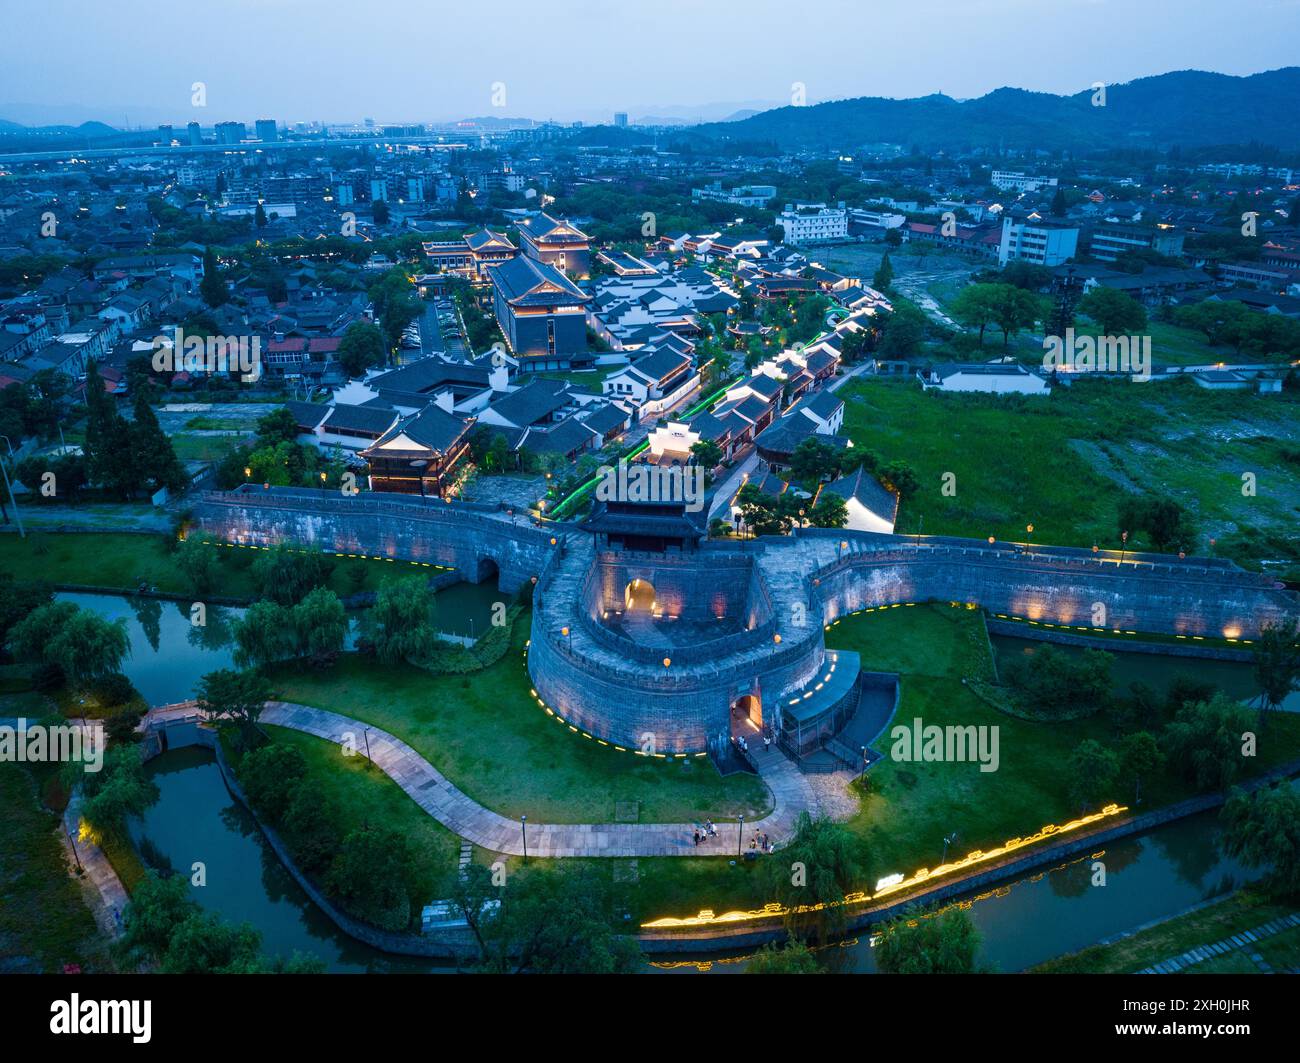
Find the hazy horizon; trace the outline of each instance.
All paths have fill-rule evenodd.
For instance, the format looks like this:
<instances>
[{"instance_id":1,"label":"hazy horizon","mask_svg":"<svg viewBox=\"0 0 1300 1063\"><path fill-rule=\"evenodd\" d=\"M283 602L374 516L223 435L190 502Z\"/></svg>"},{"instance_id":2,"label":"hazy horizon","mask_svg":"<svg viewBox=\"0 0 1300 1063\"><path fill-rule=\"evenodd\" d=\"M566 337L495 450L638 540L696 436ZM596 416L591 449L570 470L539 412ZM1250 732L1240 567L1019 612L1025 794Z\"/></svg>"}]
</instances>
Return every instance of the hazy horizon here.
<instances>
[{"instance_id":1,"label":"hazy horizon","mask_svg":"<svg viewBox=\"0 0 1300 1063\"><path fill-rule=\"evenodd\" d=\"M820 1L809 16L790 18L788 5L753 5L743 12L684 0L635 0L622 4L559 0L549 8L507 0L492 8L376 0L362 8L332 0L232 0L197 11L130 0L100 7L73 0L53 0L24 19L23 31L0 41L0 118L31 125L102 121L119 127L273 118L280 122L435 122L480 116L609 122L614 112L714 120L733 110L789 104L794 83L802 83L807 103L861 96L914 97L940 93L970 99L1004 86L1064 94L1187 68L1240 76L1291 65L1300 53L1300 0L1241 0L1234 6L1233 24L1269 31L1225 33L1221 5L1160 0L994 0ZM192 105L194 82L205 85L206 106Z\"/></svg>"}]
</instances>

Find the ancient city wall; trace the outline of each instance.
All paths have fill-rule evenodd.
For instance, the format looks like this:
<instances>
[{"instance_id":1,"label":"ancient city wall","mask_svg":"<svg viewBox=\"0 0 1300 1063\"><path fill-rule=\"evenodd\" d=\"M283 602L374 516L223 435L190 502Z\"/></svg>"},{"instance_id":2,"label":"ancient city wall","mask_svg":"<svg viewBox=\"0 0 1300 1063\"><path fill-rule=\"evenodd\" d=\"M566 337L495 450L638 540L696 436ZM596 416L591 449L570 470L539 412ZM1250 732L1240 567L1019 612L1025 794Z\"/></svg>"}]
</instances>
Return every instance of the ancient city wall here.
<instances>
[{"instance_id":1,"label":"ancient city wall","mask_svg":"<svg viewBox=\"0 0 1300 1063\"><path fill-rule=\"evenodd\" d=\"M540 572L548 556L556 550L564 532L537 528L521 520L509 521L490 508L403 496L378 497L368 493L348 498L335 491L268 489L253 486L230 492L202 492L192 510L197 529L224 541L260 545L293 542L343 554L353 553L423 562L455 569L467 582L478 582L492 574L493 563L500 572L500 589L511 594Z\"/></svg>"}]
</instances>

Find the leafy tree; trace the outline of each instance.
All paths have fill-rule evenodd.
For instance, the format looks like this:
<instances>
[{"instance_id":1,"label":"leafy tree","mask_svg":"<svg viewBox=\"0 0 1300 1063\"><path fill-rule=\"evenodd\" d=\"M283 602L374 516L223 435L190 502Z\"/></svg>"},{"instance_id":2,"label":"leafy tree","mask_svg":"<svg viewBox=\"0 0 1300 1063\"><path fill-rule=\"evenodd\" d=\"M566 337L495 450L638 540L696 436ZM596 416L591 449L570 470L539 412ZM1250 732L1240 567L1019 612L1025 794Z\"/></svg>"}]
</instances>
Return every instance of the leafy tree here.
<instances>
[{"instance_id":1,"label":"leafy tree","mask_svg":"<svg viewBox=\"0 0 1300 1063\"><path fill-rule=\"evenodd\" d=\"M971 284L962 289L952 303L951 309L953 317L964 326L978 329L980 343L982 346L987 327L996 321L995 300L997 284Z\"/></svg>"},{"instance_id":2,"label":"leafy tree","mask_svg":"<svg viewBox=\"0 0 1300 1063\"><path fill-rule=\"evenodd\" d=\"M298 786L308 771L306 759L297 747L278 742L270 742L244 755L238 766L238 778L251 803L258 814L275 826L281 824L294 797Z\"/></svg>"},{"instance_id":3,"label":"leafy tree","mask_svg":"<svg viewBox=\"0 0 1300 1063\"><path fill-rule=\"evenodd\" d=\"M405 835L392 828L358 829L346 835L326 877L327 890L353 914L376 926L393 931L405 930L410 920L413 871L412 855Z\"/></svg>"},{"instance_id":4,"label":"leafy tree","mask_svg":"<svg viewBox=\"0 0 1300 1063\"><path fill-rule=\"evenodd\" d=\"M323 789L311 776L304 776L293 790L282 823L285 838L297 863L308 873L319 874L324 873L340 848L342 836L339 824L342 820L342 810L333 794Z\"/></svg>"},{"instance_id":5,"label":"leafy tree","mask_svg":"<svg viewBox=\"0 0 1300 1063\"><path fill-rule=\"evenodd\" d=\"M107 674L120 671L121 662L129 655L130 645L125 620L109 621L93 611L81 609L73 603L55 602L36 609L14 626L10 633L11 652L17 657L37 664L58 666L70 682L83 683Z\"/></svg>"},{"instance_id":6,"label":"leafy tree","mask_svg":"<svg viewBox=\"0 0 1300 1063\"><path fill-rule=\"evenodd\" d=\"M925 337L926 323L924 314L910 303L899 301L895 304L893 312L885 317L881 325L881 338L876 348L880 356L887 359L906 359L914 356L921 351Z\"/></svg>"},{"instance_id":7,"label":"leafy tree","mask_svg":"<svg viewBox=\"0 0 1300 1063\"><path fill-rule=\"evenodd\" d=\"M719 465L723 458L723 451L720 445L713 441L701 439L691 446L690 451L695 463L707 469L712 469Z\"/></svg>"},{"instance_id":8,"label":"leafy tree","mask_svg":"<svg viewBox=\"0 0 1300 1063\"><path fill-rule=\"evenodd\" d=\"M255 224L257 228L264 228L268 220L263 204L259 201L256 205L255 216Z\"/></svg>"},{"instance_id":9,"label":"leafy tree","mask_svg":"<svg viewBox=\"0 0 1300 1063\"><path fill-rule=\"evenodd\" d=\"M250 606L241 620L236 622L234 633L236 643L235 662L242 667L258 667L296 657L299 651L300 635L294 623L292 608L263 599Z\"/></svg>"},{"instance_id":10,"label":"leafy tree","mask_svg":"<svg viewBox=\"0 0 1300 1063\"><path fill-rule=\"evenodd\" d=\"M795 939L780 947L774 944L765 945L752 955L746 965L745 974L819 974L824 972L817 962L814 953L805 945Z\"/></svg>"},{"instance_id":11,"label":"leafy tree","mask_svg":"<svg viewBox=\"0 0 1300 1063\"><path fill-rule=\"evenodd\" d=\"M840 472L842 457L841 448L811 435L799 443L792 454L789 468L791 479L801 484L806 488L813 489L820 483L834 478Z\"/></svg>"},{"instance_id":12,"label":"leafy tree","mask_svg":"<svg viewBox=\"0 0 1300 1063\"><path fill-rule=\"evenodd\" d=\"M1098 710L1110 692L1112 654L1090 649L1075 657L1049 644L1037 648L1033 654L1013 660L1005 670L1006 681L1015 689L1022 704L1047 719L1068 719L1088 715Z\"/></svg>"},{"instance_id":13,"label":"leafy tree","mask_svg":"<svg viewBox=\"0 0 1300 1063\"><path fill-rule=\"evenodd\" d=\"M229 292L226 283L220 274L220 268L215 251L211 246L204 251L203 262L204 275L200 283L199 294L208 307L216 308L229 301Z\"/></svg>"},{"instance_id":14,"label":"leafy tree","mask_svg":"<svg viewBox=\"0 0 1300 1063\"><path fill-rule=\"evenodd\" d=\"M896 460L885 465L878 471L878 476L884 486L904 499L914 496L920 485L919 479L909 464L900 460Z\"/></svg>"},{"instance_id":15,"label":"leafy tree","mask_svg":"<svg viewBox=\"0 0 1300 1063\"><path fill-rule=\"evenodd\" d=\"M846 500L841 496L828 491L821 491L817 497L817 501L808 512L808 521L812 526L827 528L842 528L848 523L849 517Z\"/></svg>"},{"instance_id":16,"label":"leafy tree","mask_svg":"<svg viewBox=\"0 0 1300 1063\"><path fill-rule=\"evenodd\" d=\"M1091 738L1078 744L1071 755L1069 763L1070 794L1081 806L1088 807L1098 805L1104 800L1112 796L1120 768L1119 756Z\"/></svg>"},{"instance_id":17,"label":"leafy tree","mask_svg":"<svg viewBox=\"0 0 1300 1063\"><path fill-rule=\"evenodd\" d=\"M1244 768L1243 746L1248 735L1253 733L1253 716L1248 708L1222 694L1216 694L1210 701L1190 704L1181 709L1166 729L1165 742L1170 763L1176 765L1184 777L1200 790L1227 789L1240 777Z\"/></svg>"},{"instance_id":18,"label":"leafy tree","mask_svg":"<svg viewBox=\"0 0 1300 1063\"><path fill-rule=\"evenodd\" d=\"M385 578L381 583L369 616L370 638L381 661L389 664L426 658L432 650L436 641L436 634L433 624L433 599L428 590L417 581Z\"/></svg>"},{"instance_id":19,"label":"leafy tree","mask_svg":"<svg viewBox=\"0 0 1300 1063\"><path fill-rule=\"evenodd\" d=\"M97 830L109 836L118 837L124 835L128 818L141 814L158 800L159 790L156 784L145 776L138 749L129 743L109 747L99 772L83 772L81 763L69 762L64 769L64 781L70 786L74 780L81 783L84 799L82 812L86 820Z\"/></svg>"},{"instance_id":20,"label":"leafy tree","mask_svg":"<svg viewBox=\"0 0 1300 1063\"><path fill-rule=\"evenodd\" d=\"M238 671L222 669L204 675L199 682L197 697L198 708L212 720L230 720L238 725L241 749L250 750L259 742L261 734L258 721L267 701L272 697L272 691L266 679L255 671Z\"/></svg>"},{"instance_id":21,"label":"leafy tree","mask_svg":"<svg viewBox=\"0 0 1300 1063\"><path fill-rule=\"evenodd\" d=\"M215 589L222 574L218 550L212 540L202 535L190 534L179 544L175 553L175 563L187 580L191 590L196 596L203 596Z\"/></svg>"},{"instance_id":22,"label":"leafy tree","mask_svg":"<svg viewBox=\"0 0 1300 1063\"><path fill-rule=\"evenodd\" d=\"M292 624L297 636L300 652L305 652L316 665L330 660L343 650L348 624L343 604L333 591L323 587L317 587L306 595L292 610Z\"/></svg>"},{"instance_id":23,"label":"leafy tree","mask_svg":"<svg viewBox=\"0 0 1300 1063\"><path fill-rule=\"evenodd\" d=\"M1032 326L1042 313L1042 306L1037 296L1013 285L1000 284L991 286L995 291L991 293L992 322L1003 332L1005 348L1009 343L1010 337Z\"/></svg>"},{"instance_id":24,"label":"leafy tree","mask_svg":"<svg viewBox=\"0 0 1300 1063\"><path fill-rule=\"evenodd\" d=\"M215 913L201 911L192 914L177 926L173 932L159 969L164 974L254 973L263 969L260 955L261 935L251 924L245 923L235 926L226 923Z\"/></svg>"},{"instance_id":25,"label":"leafy tree","mask_svg":"<svg viewBox=\"0 0 1300 1063\"><path fill-rule=\"evenodd\" d=\"M133 421L130 432L133 470L151 492L163 488L176 493L188 486L189 479L175 452L172 442L162 429L146 393L141 392L135 397Z\"/></svg>"},{"instance_id":26,"label":"leafy tree","mask_svg":"<svg viewBox=\"0 0 1300 1063\"><path fill-rule=\"evenodd\" d=\"M137 882L123 916L123 932L117 944L117 951L124 967L131 968L162 962L176 929L187 919L201 910L190 895L187 880L181 876L160 877L151 869Z\"/></svg>"},{"instance_id":27,"label":"leafy tree","mask_svg":"<svg viewBox=\"0 0 1300 1063\"><path fill-rule=\"evenodd\" d=\"M776 901L787 909L786 928L792 939L827 941L845 927L844 898L855 889L862 872L856 856L854 839L844 826L824 817L814 819L805 812L800 814L793 837L783 850L781 860L767 864L768 887ZM800 911L813 906L822 906L816 911Z\"/></svg>"},{"instance_id":28,"label":"leafy tree","mask_svg":"<svg viewBox=\"0 0 1300 1063\"><path fill-rule=\"evenodd\" d=\"M1147 316L1141 304L1125 293L1116 289L1099 286L1092 289L1079 300L1078 311L1090 317L1097 324L1100 334L1112 336L1134 334L1146 328Z\"/></svg>"},{"instance_id":29,"label":"leafy tree","mask_svg":"<svg viewBox=\"0 0 1300 1063\"><path fill-rule=\"evenodd\" d=\"M891 921L881 930L875 953L878 966L882 971L892 974L967 974L976 972L980 935L967 913L960 908L952 907L940 913L919 912L910 916L905 914Z\"/></svg>"},{"instance_id":30,"label":"leafy tree","mask_svg":"<svg viewBox=\"0 0 1300 1063\"><path fill-rule=\"evenodd\" d=\"M1132 495L1123 495L1118 510L1118 528L1121 533L1143 531L1147 533L1154 548L1159 551L1183 550L1190 551L1195 548L1197 537L1195 525L1190 515L1180 504L1169 498Z\"/></svg>"},{"instance_id":31,"label":"leafy tree","mask_svg":"<svg viewBox=\"0 0 1300 1063\"><path fill-rule=\"evenodd\" d=\"M18 581L11 572L0 572L0 646L4 645L13 627L37 609L52 603L53 599L52 591L48 584L37 581Z\"/></svg>"},{"instance_id":32,"label":"leafy tree","mask_svg":"<svg viewBox=\"0 0 1300 1063\"><path fill-rule=\"evenodd\" d=\"M1132 780L1135 788L1135 804L1141 801L1141 779L1156 770L1163 762L1164 757L1158 741L1154 735L1147 731L1138 731L1124 736L1120 743L1119 756L1119 768L1121 776Z\"/></svg>"},{"instance_id":33,"label":"leafy tree","mask_svg":"<svg viewBox=\"0 0 1300 1063\"><path fill-rule=\"evenodd\" d=\"M894 274L888 251L886 251L873 277L872 286L876 291L885 292L892 286Z\"/></svg>"},{"instance_id":34,"label":"leafy tree","mask_svg":"<svg viewBox=\"0 0 1300 1063\"><path fill-rule=\"evenodd\" d=\"M345 330L338 349L338 359L340 366L349 377L362 377L369 368L383 364L387 354L384 335L378 327L367 322L358 322L351 323Z\"/></svg>"},{"instance_id":35,"label":"leafy tree","mask_svg":"<svg viewBox=\"0 0 1300 1063\"><path fill-rule=\"evenodd\" d=\"M286 406L280 406L258 419L256 426L256 437L260 445L268 447L275 447L283 443L295 443L299 432L296 417Z\"/></svg>"},{"instance_id":36,"label":"leafy tree","mask_svg":"<svg viewBox=\"0 0 1300 1063\"><path fill-rule=\"evenodd\" d=\"M1273 884L1286 895L1300 893L1300 795L1287 780L1249 794L1234 789L1219 816L1224 826L1223 843L1225 851L1249 867L1269 869Z\"/></svg>"},{"instance_id":37,"label":"leafy tree","mask_svg":"<svg viewBox=\"0 0 1300 1063\"><path fill-rule=\"evenodd\" d=\"M328 583L334 564L323 554L316 551L298 549L281 543L272 549L261 551L252 566L251 573L261 595L283 605L289 606L299 602L309 591Z\"/></svg>"},{"instance_id":38,"label":"leafy tree","mask_svg":"<svg viewBox=\"0 0 1300 1063\"><path fill-rule=\"evenodd\" d=\"M633 940L612 930L615 915L608 885L593 869L561 861L545 868L533 866L511 876L504 890L493 884L491 871L475 863L452 885L454 902L467 919L479 948L481 970L498 973L553 973L616 974L632 972L640 965L640 953Z\"/></svg>"},{"instance_id":39,"label":"leafy tree","mask_svg":"<svg viewBox=\"0 0 1300 1063\"><path fill-rule=\"evenodd\" d=\"M1263 625L1253 647L1254 663L1254 677L1260 689L1260 700L1263 711L1278 708L1293 691L1300 690L1300 646L1296 643L1300 634L1300 623L1293 617L1278 622Z\"/></svg>"}]
</instances>

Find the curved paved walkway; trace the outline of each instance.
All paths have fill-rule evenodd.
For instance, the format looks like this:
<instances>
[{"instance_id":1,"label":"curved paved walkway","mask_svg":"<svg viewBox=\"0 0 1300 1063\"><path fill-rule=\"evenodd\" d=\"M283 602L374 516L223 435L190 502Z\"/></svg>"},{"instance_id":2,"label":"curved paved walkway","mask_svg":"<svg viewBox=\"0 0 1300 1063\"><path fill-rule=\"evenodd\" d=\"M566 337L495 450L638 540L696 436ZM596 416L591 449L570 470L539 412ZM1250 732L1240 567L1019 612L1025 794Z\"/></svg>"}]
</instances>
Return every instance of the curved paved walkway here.
<instances>
[{"instance_id":1,"label":"curved paved walkway","mask_svg":"<svg viewBox=\"0 0 1300 1063\"><path fill-rule=\"evenodd\" d=\"M365 750L364 732L368 731L370 758L424 810L456 834L482 848L507 855L523 855L521 824L487 809L458 789L412 747L384 730L333 712L296 703L268 702L260 721L301 731L341 745L349 734L358 749ZM734 822L717 822L718 836L697 847L693 843L694 824L549 824L529 822L527 826L528 856L550 857L718 856L737 853L738 825ZM792 836L800 812L818 813L818 800L806 778L781 752L756 753L761 776L773 793L774 807L769 816L745 825L744 848L754 830L768 833L777 845L785 842ZM152 710L146 720L194 714L196 707L191 703Z\"/></svg>"}]
</instances>

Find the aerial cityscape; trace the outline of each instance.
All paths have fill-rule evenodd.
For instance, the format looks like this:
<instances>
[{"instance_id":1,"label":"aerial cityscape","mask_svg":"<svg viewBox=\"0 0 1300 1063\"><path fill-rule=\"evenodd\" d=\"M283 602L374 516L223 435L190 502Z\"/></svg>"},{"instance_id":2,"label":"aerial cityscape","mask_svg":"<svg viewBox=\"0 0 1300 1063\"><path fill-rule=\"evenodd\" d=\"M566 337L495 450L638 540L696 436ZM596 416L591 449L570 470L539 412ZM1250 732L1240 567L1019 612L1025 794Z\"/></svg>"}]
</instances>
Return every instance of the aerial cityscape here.
<instances>
[{"instance_id":1,"label":"aerial cityscape","mask_svg":"<svg viewBox=\"0 0 1300 1063\"><path fill-rule=\"evenodd\" d=\"M488 12L439 4L227 3L170 9L54 2L10 41L0 53L0 974L43 1000L39 1030L146 1042L192 983L146 975L384 973L347 993L415 995L403 978L427 973L652 974L668 1002L730 973L874 975L882 1004L916 997L889 974L1064 975L1200 974L1225 1007L1159 1016L1168 980L1084 979L1113 1035L1250 1036L1256 975L1300 973L1300 126L1300 7L1260 0L1235 5L1253 33L1227 32L1211 3L808 4L501 5ZM1063 979L1018 980L1044 1007Z\"/></svg>"}]
</instances>

